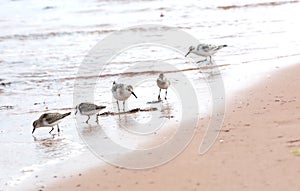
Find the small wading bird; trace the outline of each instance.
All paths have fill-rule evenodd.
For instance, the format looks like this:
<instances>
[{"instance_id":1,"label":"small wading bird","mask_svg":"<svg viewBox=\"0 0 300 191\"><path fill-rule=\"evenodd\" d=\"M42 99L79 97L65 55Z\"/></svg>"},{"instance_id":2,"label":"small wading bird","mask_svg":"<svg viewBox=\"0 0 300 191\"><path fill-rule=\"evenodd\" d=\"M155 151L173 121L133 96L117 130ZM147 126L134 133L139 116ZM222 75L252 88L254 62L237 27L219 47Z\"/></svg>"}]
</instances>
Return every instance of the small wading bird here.
<instances>
[{"instance_id":1,"label":"small wading bird","mask_svg":"<svg viewBox=\"0 0 300 191\"><path fill-rule=\"evenodd\" d=\"M188 53L185 56L185 57L191 53L193 53L200 56L206 57L206 60L198 61L197 63L204 61L206 61L208 56L210 59L210 63L211 61L211 56L213 55L219 50L225 47L227 47L227 45L219 45L219 46L208 44L200 44L195 47L196 46L190 46L189 49Z\"/></svg>"},{"instance_id":2,"label":"small wading bird","mask_svg":"<svg viewBox=\"0 0 300 191\"><path fill-rule=\"evenodd\" d=\"M131 85L121 84L121 83L119 84L115 82L113 82L113 85L111 90L114 98L117 100L118 111L120 111L119 105L118 101L123 101L123 111L125 111L125 101L129 98L131 94L135 96L137 99L137 97L133 91L133 87Z\"/></svg>"},{"instance_id":3,"label":"small wading bird","mask_svg":"<svg viewBox=\"0 0 300 191\"><path fill-rule=\"evenodd\" d=\"M167 100L167 90L170 85L170 81L165 77L163 73L161 73L157 79L157 85L159 88L159 92L158 99L160 102L161 98L160 96L161 90L161 89L165 89L166 90L165 93L165 100Z\"/></svg>"},{"instance_id":4,"label":"small wading bird","mask_svg":"<svg viewBox=\"0 0 300 191\"><path fill-rule=\"evenodd\" d=\"M101 110L107 107L105 106L99 106L92 103L84 102L86 103L81 103L78 105L77 105L75 109L76 109L75 114L76 115L78 111L82 115L88 116L88 118L86 122L87 124L89 120L91 115L95 115L97 113ZM98 120L96 116L96 118L96 123Z\"/></svg>"},{"instance_id":5,"label":"small wading bird","mask_svg":"<svg viewBox=\"0 0 300 191\"><path fill-rule=\"evenodd\" d=\"M36 128L45 127L52 127L52 128L49 133L50 133L54 130L54 126L57 125L58 131L59 133L60 131L58 124L62 119L71 114L71 112L69 112L64 114L56 113L46 113L41 115L39 119L34 121L33 124L33 129L32 134L33 134Z\"/></svg>"}]
</instances>

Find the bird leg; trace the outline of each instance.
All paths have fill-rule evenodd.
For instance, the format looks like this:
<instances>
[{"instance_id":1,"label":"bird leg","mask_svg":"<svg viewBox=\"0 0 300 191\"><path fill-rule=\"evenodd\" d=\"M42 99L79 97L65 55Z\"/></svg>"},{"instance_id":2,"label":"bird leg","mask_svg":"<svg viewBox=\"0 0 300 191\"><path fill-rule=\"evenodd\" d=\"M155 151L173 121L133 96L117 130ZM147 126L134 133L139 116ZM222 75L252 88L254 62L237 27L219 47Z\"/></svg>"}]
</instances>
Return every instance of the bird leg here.
<instances>
[{"instance_id":1,"label":"bird leg","mask_svg":"<svg viewBox=\"0 0 300 191\"><path fill-rule=\"evenodd\" d=\"M90 118L89 114L88 116L88 118L86 122L87 124Z\"/></svg>"},{"instance_id":2,"label":"bird leg","mask_svg":"<svg viewBox=\"0 0 300 191\"><path fill-rule=\"evenodd\" d=\"M160 93L161 93L161 89L159 89L159 93L158 98L159 102L161 100Z\"/></svg>"},{"instance_id":3,"label":"bird leg","mask_svg":"<svg viewBox=\"0 0 300 191\"><path fill-rule=\"evenodd\" d=\"M125 101L123 101L123 111L125 111Z\"/></svg>"},{"instance_id":4,"label":"bird leg","mask_svg":"<svg viewBox=\"0 0 300 191\"><path fill-rule=\"evenodd\" d=\"M119 111L120 113L119 103L117 99L118 112Z\"/></svg>"},{"instance_id":5,"label":"bird leg","mask_svg":"<svg viewBox=\"0 0 300 191\"><path fill-rule=\"evenodd\" d=\"M212 61L211 58L212 60L211 56L209 56L210 60L210 63L212 63Z\"/></svg>"},{"instance_id":6,"label":"bird leg","mask_svg":"<svg viewBox=\"0 0 300 191\"><path fill-rule=\"evenodd\" d=\"M57 123L58 132L59 134L60 130L59 125Z\"/></svg>"},{"instance_id":7,"label":"bird leg","mask_svg":"<svg viewBox=\"0 0 300 191\"><path fill-rule=\"evenodd\" d=\"M51 133L54 129L54 127L51 127L53 128L49 131L50 135Z\"/></svg>"},{"instance_id":8,"label":"bird leg","mask_svg":"<svg viewBox=\"0 0 300 191\"><path fill-rule=\"evenodd\" d=\"M165 100L167 100L167 90L166 88L165 96Z\"/></svg>"},{"instance_id":9,"label":"bird leg","mask_svg":"<svg viewBox=\"0 0 300 191\"><path fill-rule=\"evenodd\" d=\"M78 110L78 106L76 106L75 109L75 116L77 114Z\"/></svg>"}]
</instances>

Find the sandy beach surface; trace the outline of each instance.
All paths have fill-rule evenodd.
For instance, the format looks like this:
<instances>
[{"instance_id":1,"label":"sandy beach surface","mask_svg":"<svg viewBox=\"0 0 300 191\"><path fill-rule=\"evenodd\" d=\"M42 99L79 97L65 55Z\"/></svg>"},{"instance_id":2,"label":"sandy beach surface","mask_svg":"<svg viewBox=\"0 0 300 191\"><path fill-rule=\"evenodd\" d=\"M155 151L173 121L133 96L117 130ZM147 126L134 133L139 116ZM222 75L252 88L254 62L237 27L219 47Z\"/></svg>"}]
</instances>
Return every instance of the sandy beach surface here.
<instances>
[{"instance_id":1,"label":"sandy beach surface","mask_svg":"<svg viewBox=\"0 0 300 191\"><path fill-rule=\"evenodd\" d=\"M99 190L173 190L214 190L218 191L223 190L229 191L242 190L298 190L300 186L298 178L300 174L299 162L300 158L298 151L300 147L299 127L300 121L300 104L299 100L300 90L299 86L300 80L300 68L298 64L287 68L281 69L264 78L259 84L239 92L227 101L225 121L217 141L209 151L203 155L198 154L199 145L206 129L200 127L191 143L184 152L175 159L164 165L146 170L127 170L108 165L80 172L69 179L59 181L53 185L45 187L41 190L88 190L92 191ZM208 117L202 120L208 122Z\"/></svg>"}]
</instances>

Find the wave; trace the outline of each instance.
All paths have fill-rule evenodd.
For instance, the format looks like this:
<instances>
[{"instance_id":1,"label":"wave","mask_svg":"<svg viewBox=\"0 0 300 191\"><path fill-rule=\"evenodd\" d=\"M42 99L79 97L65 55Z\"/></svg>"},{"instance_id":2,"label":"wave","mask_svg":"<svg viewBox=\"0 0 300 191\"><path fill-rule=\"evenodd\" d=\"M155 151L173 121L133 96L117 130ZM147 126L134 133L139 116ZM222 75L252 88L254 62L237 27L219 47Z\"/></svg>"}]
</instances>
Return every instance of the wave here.
<instances>
[{"instance_id":1,"label":"wave","mask_svg":"<svg viewBox=\"0 0 300 191\"><path fill-rule=\"evenodd\" d=\"M252 4L238 5L234 5L222 6L218 6L217 8L226 10L230 9L243 8L255 7L266 6L277 6L287 4L296 3L300 2L297 0L293 0L295 1L290 1L276 2L272 2L258 3Z\"/></svg>"}]
</instances>

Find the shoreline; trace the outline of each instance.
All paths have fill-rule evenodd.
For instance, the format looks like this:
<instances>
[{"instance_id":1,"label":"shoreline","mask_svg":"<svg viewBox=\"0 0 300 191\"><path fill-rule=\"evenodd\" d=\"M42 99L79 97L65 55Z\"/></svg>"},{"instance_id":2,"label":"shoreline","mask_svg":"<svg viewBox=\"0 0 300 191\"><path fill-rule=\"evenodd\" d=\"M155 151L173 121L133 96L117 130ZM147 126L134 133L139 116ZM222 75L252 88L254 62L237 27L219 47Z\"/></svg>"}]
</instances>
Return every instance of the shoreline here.
<instances>
[{"instance_id":1,"label":"shoreline","mask_svg":"<svg viewBox=\"0 0 300 191\"><path fill-rule=\"evenodd\" d=\"M216 142L205 155L198 155L198 149L205 132L203 127L198 129L192 141L185 150L176 158L164 165L146 170L129 170L106 165L78 173L80 175L65 180L59 179L57 183L44 187L43 191L52 190L159 190L163 187L173 190L279 190L287 189L296 191L300 186L296 178L300 175L300 171L297 167L300 159L298 154L292 152L300 148L299 133L300 116L297 112L300 108L300 103L297 96L300 95L300 89L298 89L300 68L297 64L272 73L272 75L263 79L264 83L257 84L239 92L226 102L226 110L224 123ZM200 124L209 122L207 116Z\"/></svg>"}]
</instances>

